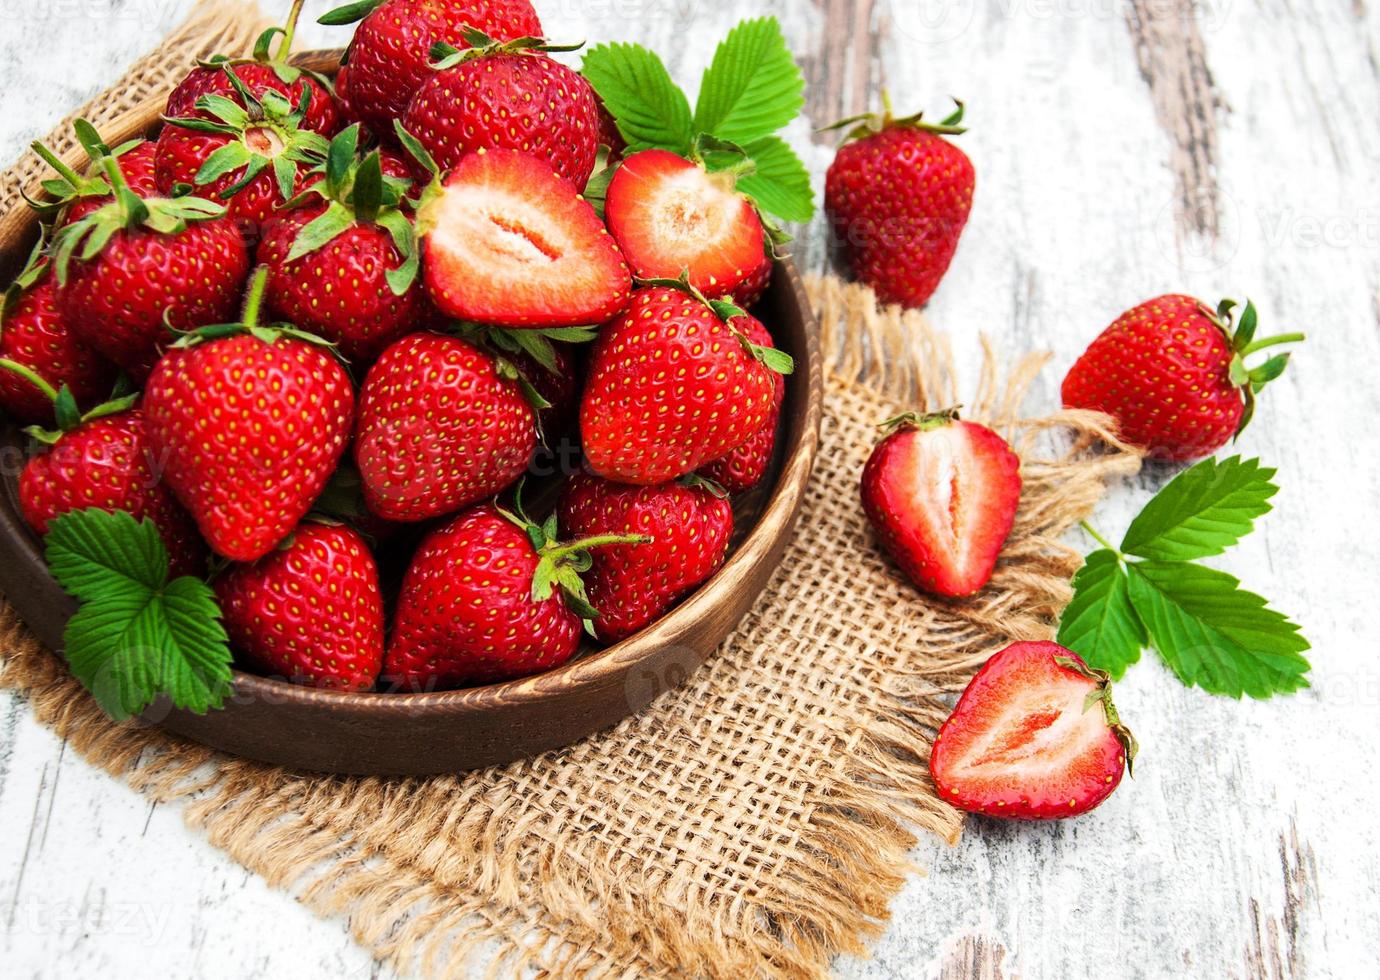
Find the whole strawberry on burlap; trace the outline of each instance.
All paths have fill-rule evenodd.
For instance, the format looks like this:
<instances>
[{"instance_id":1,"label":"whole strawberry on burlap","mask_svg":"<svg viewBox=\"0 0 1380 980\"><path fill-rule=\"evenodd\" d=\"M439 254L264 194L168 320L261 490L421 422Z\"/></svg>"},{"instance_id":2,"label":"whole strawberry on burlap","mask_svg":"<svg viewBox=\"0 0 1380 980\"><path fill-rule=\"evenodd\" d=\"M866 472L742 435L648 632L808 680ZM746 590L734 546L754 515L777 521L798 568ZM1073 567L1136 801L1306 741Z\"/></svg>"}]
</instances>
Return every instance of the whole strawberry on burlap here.
<instances>
[{"instance_id":1,"label":"whole strawberry on burlap","mask_svg":"<svg viewBox=\"0 0 1380 980\"><path fill-rule=\"evenodd\" d=\"M433 74L430 51L437 42L463 47L467 30L475 30L500 41L544 36L541 23L529 0L364 0L332 10L318 20L325 25L359 24L348 47L336 80L337 91L352 117L363 122L378 138L392 138L394 120L401 118L416 92Z\"/></svg>"},{"instance_id":2,"label":"whole strawberry on burlap","mask_svg":"<svg viewBox=\"0 0 1380 980\"><path fill-rule=\"evenodd\" d=\"M214 586L227 633L246 665L257 672L316 687L349 691L367 690L373 686L383 662L384 612L374 557L361 533L342 525L309 520L299 524L286 541L253 564L232 565L215 580Z\"/></svg>"},{"instance_id":3,"label":"whole strawberry on burlap","mask_svg":"<svg viewBox=\"0 0 1380 980\"><path fill-rule=\"evenodd\" d=\"M549 164L561 176L582 190L593 171L598 150L599 121L597 100L588 82L576 72L545 54L574 48L546 45L536 37L500 42L477 30L465 31L465 51L444 44L437 47L436 72L418 89L402 119L402 126L426 148L442 171L451 168L467 155L481 148L501 148L524 152Z\"/></svg>"},{"instance_id":4,"label":"whole strawberry on burlap","mask_svg":"<svg viewBox=\"0 0 1380 980\"><path fill-rule=\"evenodd\" d=\"M583 621L598 614L588 603L579 570L589 567L591 549L642 540L636 535L599 535L568 543L557 541L555 517L538 526L520 511L510 512L489 503L464 512L426 536L403 581L383 672L384 681L416 691L503 680L547 670L565 663L578 649Z\"/></svg>"},{"instance_id":5,"label":"whole strawberry on burlap","mask_svg":"<svg viewBox=\"0 0 1380 980\"><path fill-rule=\"evenodd\" d=\"M826 174L825 203L841 251L856 277L873 288L881 301L919 308L928 302L951 263L973 202L975 171L967 155L944 136L962 134L963 105L939 124L926 123L920 114L902 118L893 117L886 95L883 116L865 115L844 120L829 128L851 127Z\"/></svg>"},{"instance_id":6,"label":"whole strawberry on burlap","mask_svg":"<svg viewBox=\"0 0 1380 980\"><path fill-rule=\"evenodd\" d=\"M53 242L58 311L78 338L124 368L137 382L145 379L162 349L175 338L171 329L185 330L227 320L234 314L249 268L249 256L242 237L221 206L198 197L154 197L137 195L127 184L117 157L105 156L100 163L114 195L110 201L58 229Z\"/></svg>"},{"instance_id":7,"label":"whole strawberry on burlap","mask_svg":"<svg viewBox=\"0 0 1380 980\"><path fill-rule=\"evenodd\" d=\"M259 261L270 269L265 301L274 314L337 345L344 356L360 365L372 362L386 346L417 327L430 310L419 276L419 259L413 223L402 202L408 183L384 176L381 154L376 150L357 161L359 126L347 127L332 142L323 178L312 182L299 198L299 204L271 224L258 251Z\"/></svg>"},{"instance_id":8,"label":"whole strawberry on burlap","mask_svg":"<svg viewBox=\"0 0 1380 980\"><path fill-rule=\"evenodd\" d=\"M1077 654L1051 642L1019 642L995 654L970 681L953 712L941 728L931 749L930 766L935 787L942 799L959 808L996 817L1023 819L1057 819L1085 813L1102 803L1117 788L1124 772L1130 771L1137 744L1114 707L1108 673L1090 669Z\"/></svg>"},{"instance_id":9,"label":"whole strawberry on burlap","mask_svg":"<svg viewBox=\"0 0 1380 980\"><path fill-rule=\"evenodd\" d=\"M763 430L776 406L775 374L789 373L794 368L789 354L752 342L747 328L751 318L729 302L707 299L686 281L655 280L634 292L629 312L602 328L595 343L581 407L580 423L585 454L593 470L606 478L634 484L656 484L684 476L734 450Z\"/></svg>"},{"instance_id":10,"label":"whole strawberry on burlap","mask_svg":"<svg viewBox=\"0 0 1380 980\"><path fill-rule=\"evenodd\" d=\"M563 490L558 508L561 528L568 535L580 537L627 534L645 536L644 542L609 545L592 552L592 565L585 575L590 603L598 613L591 619L596 636L610 643L628 637L651 623L714 573L724 562L733 529L732 509L723 491L699 479L648 486L628 486L586 474L577 474Z\"/></svg>"},{"instance_id":11,"label":"whole strawberry on burlap","mask_svg":"<svg viewBox=\"0 0 1380 980\"><path fill-rule=\"evenodd\" d=\"M149 379L143 402L150 447L165 467L164 478L196 520L202 534L217 554L238 561L253 561L268 553L293 530L325 486L348 442L354 416L354 396L349 377L337 359L321 342L286 325L264 326L258 320L268 270L258 270L247 298L241 323L214 327L184 337L158 364Z\"/></svg>"},{"instance_id":12,"label":"whole strawberry on burlap","mask_svg":"<svg viewBox=\"0 0 1380 980\"><path fill-rule=\"evenodd\" d=\"M1165 295L1141 304L1122 314L1097 338L1071 368L1062 385L1064 407L1106 412L1116 419L1122 439L1145 449L1154 458L1181 462L1213 454L1243 430L1253 417L1256 396L1267 383L1282 375L1290 354L1276 354L1254 368L1246 368L1245 358L1267 347L1304 340L1298 332L1255 340L1258 317L1253 304L1247 302L1237 325L1233 323L1234 300L1223 300L1215 311L1200 301L1186 295Z\"/></svg>"}]
</instances>

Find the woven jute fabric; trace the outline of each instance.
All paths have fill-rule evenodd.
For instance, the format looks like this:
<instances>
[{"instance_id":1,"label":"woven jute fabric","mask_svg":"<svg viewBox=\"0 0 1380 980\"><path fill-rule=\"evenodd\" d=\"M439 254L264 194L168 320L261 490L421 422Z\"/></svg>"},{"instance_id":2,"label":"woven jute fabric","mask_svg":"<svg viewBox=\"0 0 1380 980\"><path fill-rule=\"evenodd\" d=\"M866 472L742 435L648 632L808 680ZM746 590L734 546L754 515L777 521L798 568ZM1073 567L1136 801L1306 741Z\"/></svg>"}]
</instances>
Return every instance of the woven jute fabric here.
<instances>
[{"instance_id":1,"label":"woven jute fabric","mask_svg":"<svg viewBox=\"0 0 1380 980\"><path fill-rule=\"evenodd\" d=\"M543 972L558 976L817 976L881 931L919 831L957 840L961 815L936 798L926 772L930 740L957 691L989 655L1013 639L1049 638L1080 558L1060 537L1096 505L1108 480L1135 471L1140 459L1111 435L1102 416L1078 412L1023 420L1019 404L1042 359L1026 357L1004 378L989 348L976 397L959 399L945 339L917 314L878 308L870 291L823 277L808 284L821 323L827 387L820 452L797 532L768 588L719 651L688 682L612 730L531 760L479 772L427 779L346 778L296 774L222 755L145 726L111 724L53 654L41 648L8 607L0 608L0 684L23 694L37 718L88 760L155 801L183 803L187 823L238 862L325 916L346 915L357 941L404 972L450 976L482 962L498 973ZM877 548L858 504L857 480L880 421L903 409L938 408L963 400L969 416L1001 428L1021 453L1024 488L1015 527L990 586L971 601L941 603L918 595ZM168 86L191 56L247 44L260 26L257 11L236 5L206 9L85 112L98 120ZM27 160L3 176L6 197L35 170Z\"/></svg>"}]
</instances>

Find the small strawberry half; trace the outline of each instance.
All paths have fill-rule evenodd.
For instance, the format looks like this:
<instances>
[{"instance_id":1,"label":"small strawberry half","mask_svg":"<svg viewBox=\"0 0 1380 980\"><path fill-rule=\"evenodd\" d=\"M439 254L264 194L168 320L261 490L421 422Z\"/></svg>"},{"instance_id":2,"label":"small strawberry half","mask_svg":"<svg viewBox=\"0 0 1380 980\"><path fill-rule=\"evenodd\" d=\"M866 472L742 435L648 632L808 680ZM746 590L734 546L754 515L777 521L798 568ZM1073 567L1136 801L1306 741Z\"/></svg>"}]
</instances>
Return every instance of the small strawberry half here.
<instances>
[{"instance_id":1,"label":"small strawberry half","mask_svg":"<svg viewBox=\"0 0 1380 980\"><path fill-rule=\"evenodd\" d=\"M197 521L201 531L216 553L236 561L253 561L268 553L293 530L325 486L348 442L354 415L354 396L349 377L334 355L314 340L288 326L268 327L257 322L268 270L261 268L253 280L241 324L213 327L187 337L165 355L150 376L143 401L150 446L164 467L164 478Z\"/></svg>"},{"instance_id":2,"label":"small strawberry half","mask_svg":"<svg viewBox=\"0 0 1380 980\"><path fill-rule=\"evenodd\" d=\"M1016 642L993 656L971 681L932 745L930 763L933 780L941 797L958 808L991 816L1021 819L1056 819L1082 814L1102 803L1118 786L1124 771L1130 771L1137 743L1117 714L1107 673L1089 669L1077 654L1051 642Z\"/></svg>"},{"instance_id":3,"label":"small strawberry half","mask_svg":"<svg viewBox=\"0 0 1380 980\"><path fill-rule=\"evenodd\" d=\"M627 307L632 281L624 259L594 209L580 195L578 189L541 161L515 150L480 150L463 158L447 177L424 191L415 224L423 243L425 281L432 301L443 313L470 322L514 328L554 328L603 323ZM435 168L425 151L408 137L409 150Z\"/></svg>"},{"instance_id":4,"label":"small strawberry half","mask_svg":"<svg viewBox=\"0 0 1380 980\"><path fill-rule=\"evenodd\" d=\"M665 150L651 148L624 158L608 188L605 209L608 226L634 273L639 279L676 278L688 269L690 283L712 299L730 294L754 273L758 273L765 255L763 225L751 200L734 189L734 175L728 171L709 173L702 165Z\"/></svg>"},{"instance_id":5,"label":"small strawberry half","mask_svg":"<svg viewBox=\"0 0 1380 980\"><path fill-rule=\"evenodd\" d=\"M1021 492L1020 460L998 433L976 423L959 420L954 410L923 416L905 414L884 424L892 431L877 444L866 464L861 481L863 507L882 544L917 587L939 596L962 597L978 592L990 578L1003 545L1012 528Z\"/></svg>"},{"instance_id":6,"label":"small strawberry half","mask_svg":"<svg viewBox=\"0 0 1380 980\"><path fill-rule=\"evenodd\" d=\"M213 582L226 630L245 664L255 671L308 686L358 692L372 688L382 665L384 638L384 610L375 561L362 535L342 525L305 521L276 549L252 564L232 565Z\"/></svg>"},{"instance_id":7,"label":"small strawberry half","mask_svg":"<svg viewBox=\"0 0 1380 980\"><path fill-rule=\"evenodd\" d=\"M732 508L723 493L697 479L640 487L618 484L592 475L578 474L564 487L558 509L561 527L567 535L582 537L601 535L643 535L647 540L638 543L612 544L592 552L592 564L585 576L590 603L598 613L593 618L594 633L605 642L617 642L647 626L716 572L724 561L733 530Z\"/></svg>"},{"instance_id":8,"label":"small strawberry half","mask_svg":"<svg viewBox=\"0 0 1380 980\"><path fill-rule=\"evenodd\" d=\"M1166 295L1147 301L1124 313L1100 334L1071 368L1061 387L1065 407L1102 411L1116 418L1122 438L1147 450L1155 458L1181 462L1213 454L1242 431L1253 417L1256 394L1285 370L1290 354L1276 354L1253 368L1246 368L1243 359L1270 346L1304 340L1298 332L1256 340L1257 311L1248 301L1236 326L1233 322L1234 301L1222 300L1216 311L1188 295Z\"/></svg>"}]
</instances>

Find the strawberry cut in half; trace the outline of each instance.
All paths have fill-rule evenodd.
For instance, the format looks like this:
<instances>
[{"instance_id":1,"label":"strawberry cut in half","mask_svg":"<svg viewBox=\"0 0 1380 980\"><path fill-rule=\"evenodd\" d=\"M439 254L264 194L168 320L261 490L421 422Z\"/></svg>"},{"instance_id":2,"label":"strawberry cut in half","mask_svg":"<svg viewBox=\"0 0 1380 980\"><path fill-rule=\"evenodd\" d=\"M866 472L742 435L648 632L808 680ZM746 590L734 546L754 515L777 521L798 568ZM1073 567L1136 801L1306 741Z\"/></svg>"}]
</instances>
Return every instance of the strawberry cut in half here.
<instances>
[{"instance_id":1,"label":"strawberry cut in half","mask_svg":"<svg viewBox=\"0 0 1380 980\"><path fill-rule=\"evenodd\" d=\"M603 323L626 309L631 294L631 277L627 264L591 205L581 198L575 186L558 175L549 165L517 151L490 148L466 156L443 181L425 191L416 224L423 241L425 282L435 306L450 316L480 324L522 328L552 328Z\"/></svg>"},{"instance_id":2,"label":"strawberry cut in half","mask_svg":"<svg viewBox=\"0 0 1380 980\"><path fill-rule=\"evenodd\" d=\"M940 797L960 809L992 816L1019 819L1055 819L1081 814L1101 804L1117 787L1135 757L1136 743L1113 704L1108 674L1088 668L1078 655L1052 642L1018 642L995 654L970 682L948 720L943 724L931 750L930 768Z\"/></svg>"},{"instance_id":3,"label":"strawberry cut in half","mask_svg":"<svg viewBox=\"0 0 1380 980\"><path fill-rule=\"evenodd\" d=\"M688 269L691 284L710 298L725 297L761 267L764 257L764 230L751 200L734 189L734 176L727 172L709 173L701 165L662 149L640 151L624 160L611 181L606 197L606 215L609 228L637 277L642 279L675 278Z\"/></svg>"},{"instance_id":4,"label":"strawberry cut in half","mask_svg":"<svg viewBox=\"0 0 1380 980\"><path fill-rule=\"evenodd\" d=\"M1000 435L979 424L959 420L955 409L924 416L908 413L883 424L892 430L873 450L862 475L861 494L865 511L882 544L918 588L946 598L973 595L989 581L1003 545L1012 528L1020 496L1019 459Z\"/></svg>"}]
</instances>

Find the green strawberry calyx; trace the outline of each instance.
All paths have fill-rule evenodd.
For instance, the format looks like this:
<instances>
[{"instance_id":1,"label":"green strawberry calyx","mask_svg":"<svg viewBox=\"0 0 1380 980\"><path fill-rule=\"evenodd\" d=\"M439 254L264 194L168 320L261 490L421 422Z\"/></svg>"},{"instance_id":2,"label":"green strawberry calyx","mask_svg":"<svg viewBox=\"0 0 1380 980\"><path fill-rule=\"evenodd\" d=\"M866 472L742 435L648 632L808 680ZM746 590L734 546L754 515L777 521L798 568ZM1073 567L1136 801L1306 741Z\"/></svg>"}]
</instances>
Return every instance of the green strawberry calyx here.
<instances>
[{"instance_id":1,"label":"green strawberry calyx","mask_svg":"<svg viewBox=\"0 0 1380 980\"><path fill-rule=\"evenodd\" d=\"M1138 743L1128 727L1121 720L1112 699L1112 685L1109 673L1105 670L1090 668L1079 657L1055 656L1055 663L1094 683L1094 689L1087 696L1084 703L1084 711L1090 710L1095 704L1101 704L1107 724L1122 746L1126 760L1127 773L1133 775L1133 763L1138 751Z\"/></svg>"},{"instance_id":2,"label":"green strawberry calyx","mask_svg":"<svg viewBox=\"0 0 1380 980\"><path fill-rule=\"evenodd\" d=\"M25 293L36 285L49 268L49 262L47 254L47 242L44 228L40 226L38 237L22 270L6 288L0 301L0 336L3 336L4 324L7 318L13 315L18 304Z\"/></svg>"},{"instance_id":3,"label":"green strawberry calyx","mask_svg":"<svg viewBox=\"0 0 1380 980\"><path fill-rule=\"evenodd\" d=\"M530 519L523 509L521 499L522 487L520 483L515 491L513 511L497 507L500 514L525 532L539 559L531 585L531 600L536 603L544 602L551 598L557 588L561 590L566 605L584 621L586 629L592 632L592 622L599 614L590 604L581 576L593 566L592 549L609 546L650 543L655 539L647 535L617 534L596 535L570 542L559 541L557 516L553 512L541 525Z\"/></svg>"},{"instance_id":4,"label":"green strawberry calyx","mask_svg":"<svg viewBox=\"0 0 1380 980\"><path fill-rule=\"evenodd\" d=\"M961 125L965 109L964 102L954 97L955 109L939 123L928 123L923 118L923 111L908 116L898 117L894 114L889 92L882 89L883 113L865 113L845 118L816 131L823 132L846 130L839 145L879 134L887 129L900 127L922 130L939 136L950 135L961 135L968 128Z\"/></svg>"},{"instance_id":5,"label":"green strawberry calyx","mask_svg":"<svg viewBox=\"0 0 1380 980\"><path fill-rule=\"evenodd\" d=\"M959 420L961 405L956 405L935 412L925 413L910 411L901 413L878 424L877 428L881 431L884 437L900 430L909 429L924 431L947 425Z\"/></svg>"},{"instance_id":6,"label":"green strawberry calyx","mask_svg":"<svg viewBox=\"0 0 1380 980\"><path fill-rule=\"evenodd\" d=\"M375 149L361 157L359 147L360 125L353 124L340 132L329 142L325 158L313 171L324 176L285 203L286 208L295 207L315 197L326 201L325 211L298 230L286 259L289 263L320 249L354 225L377 225L389 234L398 257L398 265L385 273L389 288L395 296L403 296L418 279L420 260L414 223L403 210L411 181L383 175L380 150Z\"/></svg>"},{"instance_id":7,"label":"green strawberry calyx","mask_svg":"<svg viewBox=\"0 0 1380 980\"><path fill-rule=\"evenodd\" d=\"M74 122L74 133L92 164L84 175L69 166L47 146L37 141L31 142L31 149L60 176L42 181L41 186L47 199L41 201L22 195L29 206L43 218L52 217L76 200L108 197L112 192L102 162L106 156L119 156L144 141L139 139L128 141L112 150L103 140L92 124L83 118Z\"/></svg>"},{"instance_id":8,"label":"green strawberry calyx","mask_svg":"<svg viewBox=\"0 0 1380 980\"><path fill-rule=\"evenodd\" d=\"M358 22L366 17L387 0L357 0L339 7L335 8L320 16L317 23L326 26L341 26Z\"/></svg>"},{"instance_id":9,"label":"green strawberry calyx","mask_svg":"<svg viewBox=\"0 0 1380 980\"><path fill-rule=\"evenodd\" d=\"M58 284L65 284L73 257L84 263L97 257L117 232L144 228L162 235L180 235L190 223L218 218L225 214L225 208L211 201L192 196L158 197L142 198L128 187L116 156L108 155L99 159L115 199L82 218L59 229L51 245Z\"/></svg>"},{"instance_id":10,"label":"green strawberry calyx","mask_svg":"<svg viewBox=\"0 0 1380 980\"><path fill-rule=\"evenodd\" d=\"M137 402L138 392L118 395L82 414L71 389L65 384L55 390L50 382L28 366L7 358L0 358L0 370L7 371L28 382L53 404L57 429L48 429L42 426L30 426L25 429L25 433L39 442L49 445L55 444L63 435L90 421L129 410Z\"/></svg>"},{"instance_id":11,"label":"green strawberry calyx","mask_svg":"<svg viewBox=\"0 0 1380 980\"><path fill-rule=\"evenodd\" d=\"M190 130L228 136L231 140L207 156L193 179L197 185L209 184L228 174L239 172L239 178L217 196L228 201L271 167L281 197L285 202L294 196L300 166L315 168L327 158L329 145L325 137L302 126L311 98L311 88L304 88L295 107L280 92L268 91L260 99L249 91L232 66L225 64L224 69L240 102L221 95L211 94L200 97L194 105L210 117L164 118L167 124Z\"/></svg>"},{"instance_id":12,"label":"green strawberry calyx","mask_svg":"<svg viewBox=\"0 0 1380 980\"><path fill-rule=\"evenodd\" d=\"M1221 329L1231 345L1233 352L1228 371L1231 383L1242 391L1245 407L1235 435L1239 436L1253 418L1256 402L1256 397L1267 384L1280 376L1288 365L1290 353L1275 354L1252 368L1246 366L1245 359L1258 351L1282 344L1303 342L1306 334L1295 332L1257 339L1258 313L1252 302L1248 298L1238 320L1233 313L1237 304L1233 299L1222 299L1214 312L1207 311L1208 317Z\"/></svg>"},{"instance_id":13,"label":"green strawberry calyx","mask_svg":"<svg viewBox=\"0 0 1380 980\"><path fill-rule=\"evenodd\" d=\"M300 16L305 0L294 0L283 25L270 27L260 34L255 43L251 58L233 58L220 54L196 62L200 67L213 70L223 70L246 64L261 64L271 67L279 80L288 85L295 83L303 73L303 69L290 64L288 60ZM329 79L315 72L308 72L312 77L333 92L333 87ZM274 38L280 38L275 48Z\"/></svg>"},{"instance_id":14,"label":"green strawberry calyx","mask_svg":"<svg viewBox=\"0 0 1380 980\"><path fill-rule=\"evenodd\" d=\"M789 376L794 370L794 359L787 353L776 348L754 344L747 335L733 324L734 319L748 315L743 309L732 302L724 299L710 299L690 282L689 269L683 269L678 279L662 278L634 279L635 285L641 287L649 286L674 289L684 292L698 300L727 325L741 344L748 355L775 373Z\"/></svg>"},{"instance_id":15,"label":"green strawberry calyx","mask_svg":"<svg viewBox=\"0 0 1380 980\"><path fill-rule=\"evenodd\" d=\"M500 41L475 28L466 26L461 33L467 47L462 49L448 43L439 41L432 44L429 50L430 66L436 70L444 70L472 60L497 54L536 54L570 52L579 50L585 46L583 41L571 44L552 44L542 37L526 36L508 41Z\"/></svg>"}]
</instances>

